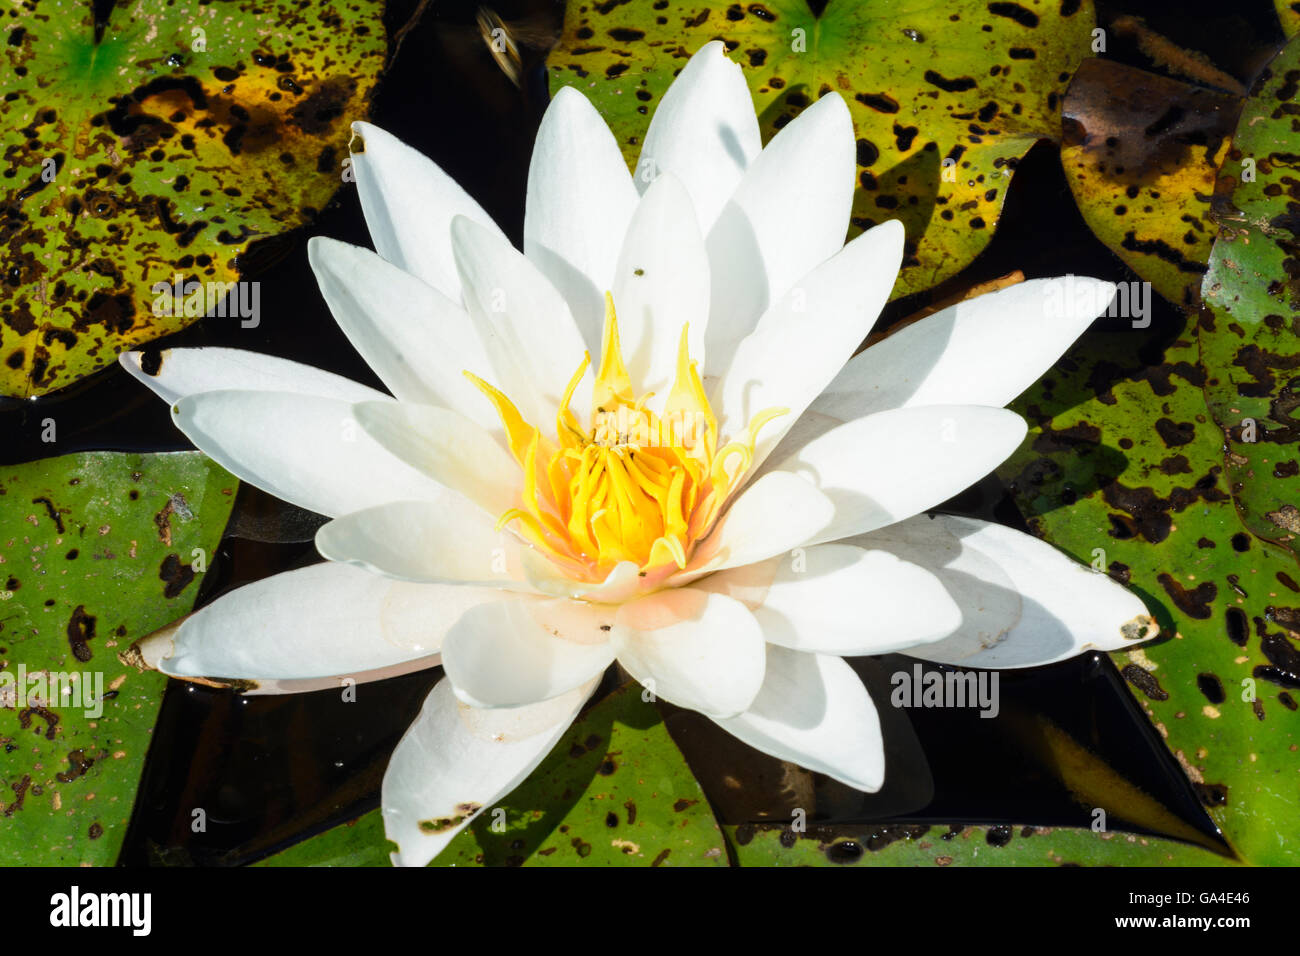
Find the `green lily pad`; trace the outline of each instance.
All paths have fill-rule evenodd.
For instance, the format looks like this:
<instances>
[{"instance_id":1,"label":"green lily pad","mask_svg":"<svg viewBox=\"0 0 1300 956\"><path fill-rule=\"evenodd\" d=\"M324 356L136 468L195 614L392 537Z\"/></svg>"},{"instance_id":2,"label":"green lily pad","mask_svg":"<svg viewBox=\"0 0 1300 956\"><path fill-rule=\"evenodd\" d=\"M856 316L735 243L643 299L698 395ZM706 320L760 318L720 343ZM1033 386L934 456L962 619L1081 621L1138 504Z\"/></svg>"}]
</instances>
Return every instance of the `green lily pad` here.
<instances>
[{"instance_id":1,"label":"green lily pad","mask_svg":"<svg viewBox=\"0 0 1300 956\"><path fill-rule=\"evenodd\" d=\"M567 4L562 38L547 58L553 86L572 85L587 95L610 124L632 166L655 106L692 51L719 38L745 70L765 141L817 97L836 89L850 106L858 139L858 179L851 233L895 217L906 225L908 242L895 297L932 287L966 267L991 240L1015 165L1036 141L1060 136L1060 99L1071 75L1090 52L1096 17L1088 0L1024 0L1006 3L960 0L939 5L925 0L831 0L817 17L804 0L766 0L762 3L686 2L679 0L628 0L624 2Z\"/></svg>"},{"instance_id":2,"label":"green lily pad","mask_svg":"<svg viewBox=\"0 0 1300 956\"><path fill-rule=\"evenodd\" d=\"M841 865L890 866L1217 866L1234 865L1231 860L1203 848L1172 841L1127 833L1014 825L984 826L871 825L825 827L814 825L796 833L789 825L725 826L724 831L740 866L818 866Z\"/></svg>"},{"instance_id":3,"label":"green lily pad","mask_svg":"<svg viewBox=\"0 0 1300 956\"><path fill-rule=\"evenodd\" d=\"M149 455L93 452L0 468L0 804L0 863L7 865L113 865L120 850L166 679L156 672L142 672L119 658L134 641L190 611L235 499L236 480L198 452Z\"/></svg>"},{"instance_id":4,"label":"green lily pad","mask_svg":"<svg viewBox=\"0 0 1300 956\"><path fill-rule=\"evenodd\" d=\"M1245 533L1236 515L1222 461L1222 435L1205 408L1194 328L1188 326L1153 366L1138 357L1155 342L1151 332L1090 333L1012 406L1030 421L1029 439L1001 470L1032 530L1082 562L1103 570L1141 596L1162 629L1156 642L1112 656L1136 698L1186 772L1203 805L1241 860L1271 865L1300 863L1290 824L1300 813L1300 715L1294 695L1300 684L1300 586L1294 560Z\"/></svg>"},{"instance_id":5,"label":"green lily pad","mask_svg":"<svg viewBox=\"0 0 1300 956\"><path fill-rule=\"evenodd\" d=\"M1205 389L1208 406L1227 437L1225 460L1227 481L1243 523L1256 535L1300 557L1300 343L1300 133L1300 40L1292 40L1262 73L1244 107L1220 187L1226 211L1220 213L1221 230L1213 248L1202 292L1213 313L1199 324L1201 359L1209 374Z\"/></svg>"},{"instance_id":6,"label":"green lily pad","mask_svg":"<svg viewBox=\"0 0 1300 956\"><path fill-rule=\"evenodd\" d=\"M1293 37L1300 33L1300 3L1295 0L1274 0L1275 5L1283 31L1287 37Z\"/></svg>"},{"instance_id":7,"label":"green lily pad","mask_svg":"<svg viewBox=\"0 0 1300 956\"><path fill-rule=\"evenodd\" d=\"M1064 102L1061 160L1078 206L1092 232L1164 298L1183 308L1195 307L1217 227L1209 217L1218 171L1231 147L1231 137L1241 106L1240 98L1107 60L1094 59L1083 62L1071 83Z\"/></svg>"},{"instance_id":8,"label":"green lily pad","mask_svg":"<svg viewBox=\"0 0 1300 956\"><path fill-rule=\"evenodd\" d=\"M629 684L600 701L577 720L538 769L497 807L486 810L433 861L436 866L498 865L691 866L729 865L724 840L703 793L652 704L643 701L640 685ZM380 811L373 812L298 844L258 864L273 866L387 866L391 847L385 839Z\"/></svg>"},{"instance_id":9,"label":"green lily pad","mask_svg":"<svg viewBox=\"0 0 1300 956\"><path fill-rule=\"evenodd\" d=\"M222 303L250 242L308 222L342 184L350 121L362 116L386 54L381 5L354 1L318 5L273 0L181 1L152 5L116 4L106 24L96 25L87 0L33 0L13 6L0 29L0 58L6 75L0 106L0 145L5 157L0 217L6 291L0 307L0 394L27 398L62 387L113 361L117 353L184 327L211 310L248 326L259 318L252 286L242 288L238 302ZM180 299L164 290L182 276Z\"/></svg>"},{"instance_id":10,"label":"green lily pad","mask_svg":"<svg viewBox=\"0 0 1300 956\"><path fill-rule=\"evenodd\" d=\"M260 867L386 867L390 865L389 854L396 847L386 840L382 817L379 810L373 810L353 820L298 843L253 865Z\"/></svg>"}]
</instances>

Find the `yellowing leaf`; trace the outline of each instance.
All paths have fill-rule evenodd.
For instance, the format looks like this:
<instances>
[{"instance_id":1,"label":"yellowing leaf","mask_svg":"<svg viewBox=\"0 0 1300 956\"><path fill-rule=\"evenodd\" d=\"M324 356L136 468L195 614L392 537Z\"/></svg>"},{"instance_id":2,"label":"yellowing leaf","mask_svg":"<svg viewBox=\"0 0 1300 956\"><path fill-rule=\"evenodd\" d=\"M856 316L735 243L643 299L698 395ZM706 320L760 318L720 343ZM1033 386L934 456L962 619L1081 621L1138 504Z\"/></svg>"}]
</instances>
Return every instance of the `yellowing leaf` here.
<instances>
[{"instance_id":1,"label":"yellowing leaf","mask_svg":"<svg viewBox=\"0 0 1300 956\"><path fill-rule=\"evenodd\" d=\"M222 301L251 240L285 231L311 219L341 184L349 121L361 115L386 53L379 7L359 1L317 5L259 0L117 4L107 25L94 23L91 4L82 0L34 0L13 4L0 32L2 178L0 244L4 252L5 295L0 303L0 393L24 398L57 389L113 361L117 352L182 328ZM249 289L241 311L224 321L252 321L255 303ZM195 284L177 300L165 290L178 276Z\"/></svg>"},{"instance_id":2,"label":"yellowing leaf","mask_svg":"<svg viewBox=\"0 0 1300 956\"><path fill-rule=\"evenodd\" d=\"M762 3L685 3L680 0L614 0L567 5L562 39L547 59L553 86L572 85L587 95L610 124L632 165L655 106L691 53L719 38L745 71L766 140L815 99L836 90L851 107L857 138L858 179L851 232L897 217L907 227L906 253L895 296L930 288L964 268L990 242L1015 165L1036 141L1060 134L1059 99L1072 73L1092 51L1093 5L1082 0L932 3L927 0L831 0L818 17L804 0L768 0Z\"/></svg>"},{"instance_id":3,"label":"yellowing leaf","mask_svg":"<svg viewBox=\"0 0 1300 956\"><path fill-rule=\"evenodd\" d=\"M1209 216L1218 168L1230 149L1231 134L1242 103L1238 97L1192 85L1110 61L1090 60L1081 66L1067 92L1063 109L1065 134L1061 154L1064 169L1085 221L1103 242L1164 297L1182 308L1195 306L1216 229Z\"/></svg>"}]
</instances>

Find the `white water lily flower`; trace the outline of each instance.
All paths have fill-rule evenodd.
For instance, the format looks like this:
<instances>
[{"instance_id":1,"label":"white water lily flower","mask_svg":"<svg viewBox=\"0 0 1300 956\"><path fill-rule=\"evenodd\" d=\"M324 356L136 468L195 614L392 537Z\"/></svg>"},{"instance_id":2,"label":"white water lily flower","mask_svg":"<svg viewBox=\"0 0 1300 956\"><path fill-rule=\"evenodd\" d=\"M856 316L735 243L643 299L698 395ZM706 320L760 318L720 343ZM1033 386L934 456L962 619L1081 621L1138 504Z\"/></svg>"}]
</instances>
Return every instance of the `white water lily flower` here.
<instances>
[{"instance_id":1,"label":"white water lily flower","mask_svg":"<svg viewBox=\"0 0 1300 956\"><path fill-rule=\"evenodd\" d=\"M689 60L654 114L634 179L606 125L581 93L561 89L543 118L531 163L522 254L463 190L430 161L376 127L356 123L353 158L360 198L377 252L313 238L310 259L333 315L392 395L289 361L228 349L168 350L157 364L128 353L123 365L172 404L175 424L223 467L280 498L331 517L315 539L326 563L278 575L227 594L140 649L166 674L256 681L260 691L295 690L384 677L441 662L446 672L394 753L383 786L383 813L398 864L425 865L480 811L509 792L545 757L614 660L662 699L703 712L748 745L868 792L880 788L885 770L878 718L868 693L842 656L902 651L927 660L981 667L1025 667L1128 644L1150 623L1138 598L1034 538L984 521L922 514L986 475L1020 444L1027 427L1002 406L1043 373L1110 300L1110 285L1081 278L1062 315L1044 316L1051 281L1031 281L933 314L851 359L888 297L902 256L903 228L887 221L845 245L855 172L853 123L839 94L826 94L763 147L742 72L714 41Z\"/></svg>"}]
</instances>

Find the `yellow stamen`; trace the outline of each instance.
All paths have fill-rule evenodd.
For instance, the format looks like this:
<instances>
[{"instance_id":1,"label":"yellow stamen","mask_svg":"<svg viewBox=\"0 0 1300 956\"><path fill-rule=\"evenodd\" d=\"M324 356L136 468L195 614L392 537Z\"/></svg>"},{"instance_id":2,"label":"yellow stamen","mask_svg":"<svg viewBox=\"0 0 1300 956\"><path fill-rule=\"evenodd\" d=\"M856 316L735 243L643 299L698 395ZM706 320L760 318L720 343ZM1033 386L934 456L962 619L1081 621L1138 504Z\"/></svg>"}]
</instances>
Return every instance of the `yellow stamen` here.
<instances>
[{"instance_id":1,"label":"yellow stamen","mask_svg":"<svg viewBox=\"0 0 1300 956\"><path fill-rule=\"evenodd\" d=\"M593 394L593 403L599 413L612 413L617 405L633 403L632 384L622 358L615 310L612 295L607 292L605 302L605 316L602 340L602 356Z\"/></svg>"},{"instance_id":2,"label":"yellow stamen","mask_svg":"<svg viewBox=\"0 0 1300 956\"><path fill-rule=\"evenodd\" d=\"M590 353L584 353L584 359L566 387L557 415L557 435L563 448L579 447L585 439L585 435L576 417L569 408L573 394L583 377L590 363Z\"/></svg>"},{"instance_id":3,"label":"yellow stamen","mask_svg":"<svg viewBox=\"0 0 1300 956\"><path fill-rule=\"evenodd\" d=\"M525 421L514 404L501 392L467 370L462 373L492 401L506 429L511 451L518 462L522 465L529 446L535 436L539 435L538 429Z\"/></svg>"},{"instance_id":4,"label":"yellow stamen","mask_svg":"<svg viewBox=\"0 0 1300 956\"><path fill-rule=\"evenodd\" d=\"M711 531L718 515L751 467L759 431L787 409L768 409L756 415L742 434L719 447L718 427L696 364L689 356L688 326L681 330L675 377L661 415L646 407L653 393L636 396L622 354L613 298L607 292L601 358L593 386L591 428L585 429L569 406L592 361L586 354L565 389L556 416L556 444L544 439L504 394L466 371L465 375L492 401L505 426L509 446L524 475L519 507L507 511L498 521L498 529L516 521L519 534L566 573L592 583L601 582L619 562L633 561L644 574L688 565L694 545Z\"/></svg>"}]
</instances>

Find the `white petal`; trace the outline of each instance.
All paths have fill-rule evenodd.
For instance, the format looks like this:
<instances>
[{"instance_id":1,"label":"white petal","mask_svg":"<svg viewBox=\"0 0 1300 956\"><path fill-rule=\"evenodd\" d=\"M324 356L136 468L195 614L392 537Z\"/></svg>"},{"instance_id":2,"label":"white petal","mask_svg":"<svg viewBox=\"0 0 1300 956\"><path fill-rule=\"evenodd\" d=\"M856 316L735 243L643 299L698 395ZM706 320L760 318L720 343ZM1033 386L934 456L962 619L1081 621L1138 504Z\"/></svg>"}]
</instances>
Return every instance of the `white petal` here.
<instances>
[{"instance_id":1,"label":"white petal","mask_svg":"<svg viewBox=\"0 0 1300 956\"><path fill-rule=\"evenodd\" d=\"M785 461L815 439L857 417L852 415L847 419L824 414L809 407L797 418L782 437L776 447L772 449L764 463L755 472L755 477L760 477L767 472L777 467L776 463Z\"/></svg>"},{"instance_id":2,"label":"white petal","mask_svg":"<svg viewBox=\"0 0 1300 956\"><path fill-rule=\"evenodd\" d=\"M234 389L256 391L273 391L340 399L349 402L384 399L388 396L369 387L340 376L296 362L257 352L227 348L205 347L162 350L157 366L145 371L144 352L134 351L118 354L119 362L129 373L170 404L185 396L209 391Z\"/></svg>"},{"instance_id":3,"label":"white petal","mask_svg":"<svg viewBox=\"0 0 1300 956\"><path fill-rule=\"evenodd\" d=\"M260 680L299 679L353 674L427 657L439 651L444 633L467 609L483 602L507 599L509 595L490 589L396 582L344 564L327 562L265 578L228 593L184 620L172 637L171 653L157 664L160 670L171 675Z\"/></svg>"},{"instance_id":4,"label":"white petal","mask_svg":"<svg viewBox=\"0 0 1300 956\"><path fill-rule=\"evenodd\" d=\"M465 369L480 375L491 374L485 351L470 318L460 304L366 249L319 236L308 241L309 259L328 307L351 343L400 401L450 408L494 430L500 430L500 420L485 397L461 374Z\"/></svg>"},{"instance_id":5,"label":"white petal","mask_svg":"<svg viewBox=\"0 0 1300 956\"><path fill-rule=\"evenodd\" d=\"M424 281L454 301L461 299L460 279L452 256L451 223L456 215L467 217L497 236L505 238L489 215L449 176L425 156L388 133L368 123L353 123L352 163L361 204L376 252L389 262Z\"/></svg>"},{"instance_id":6,"label":"white petal","mask_svg":"<svg viewBox=\"0 0 1300 956\"><path fill-rule=\"evenodd\" d=\"M687 192L675 175L663 174L650 186L632 218L617 266L613 288L614 300L619 320L619 336L626 368L638 392L655 392L659 400L650 407L661 409L673 383L682 327L689 324L688 341L691 358L704 366L704 341L709 318L709 270L704 245Z\"/></svg>"},{"instance_id":7,"label":"white petal","mask_svg":"<svg viewBox=\"0 0 1300 956\"><path fill-rule=\"evenodd\" d=\"M742 603L724 596L686 588L670 588L620 606L611 637L620 665L654 694L673 703L716 717L735 716L750 707L763 682L764 644L758 624Z\"/></svg>"},{"instance_id":8,"label":"white petal","mask_svg":"<svg viewBox=\"0 0 1300 956\"><path fill-rule=\"evenodd\" d=\"M715 392L713 404L718 416L720 434L728 436L741 432L755 415L769 408L784 407L791 411L763 428L755 450L755 468L777 445L779 440L839 371L870 330L892 289L903 250L904 229L893 219L866 232L807 275L760 319L757 328L740 343Z\"/></svg>"},{"instance_id":9,"label":"white petal","mask_svg":"<svg viewBox=\"0 0 1300 956\"><path fill-rule=\"evenodd\" d=\"M640 575L640 565L631 561L621 561L612 568L602 582L594 584L576 580L565 573L536 549L526 549L522 555L522 562L527 581L538 592L558 597L564 597L603 604L619 604L647 590Z\"/></svg>"},{"instance_id":10,"label":"white petal","mask_svg":"<svg viewBox=\"0 0 1300 956\"><path fill-rule=\"evenodd\" d=\"M617 256L639 196L616 140L586 96L571 87L560 87L547 109L537 133L529 169L524 228L524 251L567 300L584 339L593 355L599 354L605 292L612 289Z\"/></svg>"},{"instance_id":11,"label":"white petal","mask_svg":"<svg viewBox=\"0 0 1300 956\"><path fill-rule=\"evenodd\" d=\"M962 610L961 629L945 640L908 650L909 655L938 662L972 667L1007 668L1038 666L1092 650L1113 651L1155 636L1157 630L1140 599L1106 576L1078 563L1041 540L1003 526L974 519L941 515L933 517L920 516L856 539L863 546L883 549L933 570Z\"/></svg>"},{"instance_id":12,"label":"white petal","mask_svg":"<svg viewBox=\"0 0 1300 956\"><path fill-rule=\"evenodd\" d=\"M350 402L288 393L241 391L216 391L187 396L173 406L173 421L197 447L235 475L284 500L331 517L394 500L435 500L447 495L444 488L391 455L356 425Z\"/></svg>"},{"instance_id":13,"label":"white petal","mask_svg":"<svg viewBox=\"0 0 1300 956\"><path fill-rule=\"evenodd\" d=\"M700 544L685 570L669 579L668 586L678 586L711 572L761 561L817 538L835 515L834 504L809 483L796 475L778 471L762 476L737 496L708 538Z\"/></svg>"},{"instance_id":14,"label":"white petal","mask_svg":"<svg viewBox=\"0 0 1300 956\"><path fill-rule=\"evenodd\" d=\"M898 331L853 358L811 408L844 419L896 407L945 404L1005 405L1038 380L1106 307L1114 296L1115 285L1099 280L1074 276L1033 280L953 305Z\"/></svg>"},{"instance_id":15,"label":"white petal","mask_svg":"<svg viewBox=\"0 0 1300 956\"><path fill-rule=\"evenodd\" d=\"M477 504L494 518L516 506L523 483L521 468L495 437L473 422L447 409L391 402L369 402L353 406L352 413L366 434L407 465Z\"/></svg>"},{"instance_id":16,"label":"white petal","mask_svg":"<svg viewBox=\"0 0 1300 956\"><path fill-rule=\"evenodd\" d=\"M812 771L826 774L860 791L875 792L883 785L885 769L883 743L878 715L868 692L852 669L839 657L801 652L769 644L764 685L750 709L737 717L715 720L719 725L749 745L779 759L790 761Z\"/></svg>"},{"instance_id":17,"label":"white petal","mask_svg":"<svg viewBox=\"0 0 1300 956\"><path fill-rule=\"evenodd\" d=\"M430 693L421 712L393 752L383 781L382 800L386 836L400 847L393 857L394 865L425 866L478 814L514 789L537 767L564 733L595 686L595 682L552 700L516 708L487 710L470 708L456 700L450 682L444 679Z\"/></svg>"},{"instance_id":18,"label":"white petal","mask_svg":"<svg viewBox=\"0 0 1300 956\"><path fill-rule=\"evenodd\" d=\"M707 236L712 282L711 328L707 346L729 350L752 329L769 305L779 300L811 270L843 247L849 223L856 173L854 129L848 108L837 92L822 97L777 134L752 163ZM889 272L886 262L871 263L871 268ZM891 287L897 268L892 269L886 280Z\"/></svg>"},{"instance_id":19,"label":"white petal","mask_svg":"<svg viewBox=\"0 0 1300 956\"><path fill-rule=\"evenodd\" d=\"M529 590L520 557L525 547L509 530L495 531L493 519L479 509L439 503L409 501L391 503L344 515L319 528L315 540L318 551L327 559L357 565L373 572L406 581L469 584Z\"/></svg>"},{"instance_id":20,"label":"white petal","mask_svg":"<svg viewBox=\"0 0 1300 956\"><path fill-rule=\"evenodd\" d=\"M659 172L671 172L683 182L691 196L703 232L707 234L723 206L739 184L747 167L762 148L753 102L740 66L727 58L722 42L712 40L695 53L668 89L652 116L639 159L635 177L637 188L643 192Z\"/></svg>"},{"instance_id":21,"label":"white petal","mask_svg":"<svg viewBox=\"0 0 1300 956\"><path fill-rule=\"evenodd\" d=\"M506 394L529 423L545 428L553 421L566 387L581 362L586 346L563 297L533 263L501 237L464 218L457 218L452 224L453 248L463 282L466 305L484 344L493 373L489 383ZM578 387L571 407L583 422L591 388Z\"/></svg>"},{"instance_id":22,"label":"white petal","mask_svg":"<svg viewBox=\"0 0 1300 956\"><path fill-rule=\"evenodd\" d=\"M719 572L697 582L698 589L725 594L745 603L761 626L766 641L798 650L850 656L882 654L941 639L954 632L963 621L960 610L934 573L883 550L868 550L838 543L802 549L760 563Z\"/></svg>"},{"instance_id":23,"label":"white petal","mask_svg":"<svg viewBox=\"0 0 1300 956\"><path fill-rule=\"evenodd\" d=\"M588 604L562 599L529 599L484 605L465 614L449 632L442 646L442 663L459 699L470 706L492 708L522 706L558 696L599 677L615 658L607 630L613 626L616 610L613 606Z\"/></svg>"},{"instance_id":24,"label":"white petal","mask_svg":"<svg viewBox=\"0 0 1300 956\"><path fill-rule=\"evenodd\" d=\"M812 441L775 467L802 475L831 499L835 508L834 518L815 539L819 542L860 534L897 522L938 504L983 478L1017 448L1028 431L1019 415L1003 409L974 406L929 406L880 412L841 425Z\"/></svg>"},{"instance_id":25,"label":"white petal","mask_svg":"<svg viewBox=\"0 0 1300 956\"><path fill-rule=\"evenodd\" d=\"M323 690L338 690L360 684L386 680L441 666L441 655L435 654L371 670L319 678L259 680L248 686L239 686L240 695L249 697L307 693Z\"/></svg>"}]
</instances>

